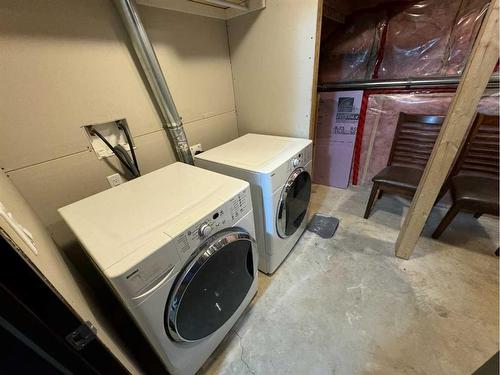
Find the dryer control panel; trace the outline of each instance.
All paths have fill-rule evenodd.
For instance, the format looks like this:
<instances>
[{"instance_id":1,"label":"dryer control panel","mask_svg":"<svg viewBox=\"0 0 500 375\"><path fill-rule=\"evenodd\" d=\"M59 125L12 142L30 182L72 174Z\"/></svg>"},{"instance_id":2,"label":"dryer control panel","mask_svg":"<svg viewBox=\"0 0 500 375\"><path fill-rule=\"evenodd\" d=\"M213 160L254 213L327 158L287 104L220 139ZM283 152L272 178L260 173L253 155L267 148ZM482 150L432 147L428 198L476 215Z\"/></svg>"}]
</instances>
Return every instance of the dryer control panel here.
<instances>
[{"instance_id":1,"label":"dryer control panel","mask_svg":"<svg viewBox=\"0 0 500 375\"><path fill-rule=\"evenodd\" d=\"M183 258L195 249L209 237L214 234L223 229L233 226L236 222L250 211L252 207L249 188L247 188L236 195L227 202L193 225L187 230L175 238L175 242L178 250L179 255Z\"/></svg>"},{"instance_id":2,"label":"dryer control panel","mask_svg":"<svg viewBox=\"0 0 500 375\"><path fill-rule=\"evenodd\" d=\"M312 147L308 146L299 152L291 158L289 160L287 163L287 172L290 173L297 168L305 166L308 162L312 160Z\"/></svg>"},{"instance_id":3,"label":"dryer control panel","mask_svg":"<svg viewBox=\"0 0 500 375\"><path fill-rule=\"evenodd\" d=\"M312 161L312 141L308 145L297 152L285 162L278 167L270 174L270 178L261 182L263 194L267 195L272 194L283 186L293 171L300 167L304 168L310 172Z\"/></svg>"}]
</instances>

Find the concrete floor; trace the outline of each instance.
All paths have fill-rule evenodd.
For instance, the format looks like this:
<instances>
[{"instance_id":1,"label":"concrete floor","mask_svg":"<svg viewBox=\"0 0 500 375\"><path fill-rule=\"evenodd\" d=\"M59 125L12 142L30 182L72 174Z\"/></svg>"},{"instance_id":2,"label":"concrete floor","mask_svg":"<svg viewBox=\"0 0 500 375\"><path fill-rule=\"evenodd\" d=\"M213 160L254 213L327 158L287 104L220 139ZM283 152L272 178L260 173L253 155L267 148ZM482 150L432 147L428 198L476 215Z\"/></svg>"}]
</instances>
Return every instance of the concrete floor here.
<instances>
[{"instance_id":1,"label":"concrete floor","mask_svg":"<svg viewBox=\"0 0 500 375\"><path fill-rule=\"evenodd\" d=\"M446 210L434 209L411 260L405 261L394 257L394 243L409 203L404 199L388 195L378 200L369 221L362 218L369 191L362 189L341 190L317 185L313 189L311 212L329 213L340 219L340 225L333 239L323 239L312 233L305 232L287 259L271 278L261 274L259 291L251 306L199 373L205 375L226 374L470 374L498 350L499 315L498 282L498 259L492 254L498 245L498 220L486 217L477 220L467 214L460 214L438 241L428 238Z\"/></svg>"}]
</instances>

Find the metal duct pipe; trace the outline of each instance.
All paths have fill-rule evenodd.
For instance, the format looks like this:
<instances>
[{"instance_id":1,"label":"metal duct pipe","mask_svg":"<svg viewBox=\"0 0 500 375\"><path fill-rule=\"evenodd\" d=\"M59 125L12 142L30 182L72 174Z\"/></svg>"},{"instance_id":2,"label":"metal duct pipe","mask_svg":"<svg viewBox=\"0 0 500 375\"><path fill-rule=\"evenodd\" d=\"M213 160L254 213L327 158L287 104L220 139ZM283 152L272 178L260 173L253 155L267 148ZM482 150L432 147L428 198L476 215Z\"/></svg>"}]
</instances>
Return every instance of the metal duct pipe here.
<instances>
[{"instance_id":1,"label":"metal duct pipe","mask_svg":"<svg viewBox=\"0 0 500 375\"><path fill-rule=\"evenodd\" d=\"M188 164L194 164L194 162L183 126L181 118L178 113L173 99L169 90L152 45L147 35L139 16L137 9L133 0L113 0L116 6L131 40L133 46L152 91L157 104L160 110L163 124L174 144L178 160Z\"/></svg>"},{"instance_id":2,"label":"metal duct pipe","mask_svg":"<svg viewBox=\"0 0 500 375\"><path fill-rule=\"evenodd\" d=\"M452 76L448 77L424 78L393 79L387 80L348 81L344 82L318 84L318 91L322 92L348 90L375 89L381 89L396 88L407 89L421 87L419 88L446 87L453 87L458 86L461 76ZM498 88L500 80L498 75L493 75L490 79L487 88Z\"/></svg>"}]
</instances>

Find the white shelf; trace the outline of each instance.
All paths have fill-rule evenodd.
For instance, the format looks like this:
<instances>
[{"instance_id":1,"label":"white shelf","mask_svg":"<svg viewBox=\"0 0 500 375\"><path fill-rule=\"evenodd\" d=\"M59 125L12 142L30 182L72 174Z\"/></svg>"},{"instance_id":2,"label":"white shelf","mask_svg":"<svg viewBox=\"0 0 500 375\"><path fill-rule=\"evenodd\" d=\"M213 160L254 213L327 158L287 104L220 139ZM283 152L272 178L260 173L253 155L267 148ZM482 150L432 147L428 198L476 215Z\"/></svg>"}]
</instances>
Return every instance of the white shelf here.
<instances>
[{"instance_id":1,"label":"white shelf","mask_svg":"<svg viewBox=\"0 0 500 375\"><path fill-rule=\"evenodd\" d=\"M234 5L246 6L249 10L243 10L216 4L215 2L210 4L210 0L136 0L137 4L146 6L159 8L199 15L202 16L227 20L241 15L264 9L266 5L266 0L225 0L225 2L236 4Z\"/></svg>"}]
</instances>

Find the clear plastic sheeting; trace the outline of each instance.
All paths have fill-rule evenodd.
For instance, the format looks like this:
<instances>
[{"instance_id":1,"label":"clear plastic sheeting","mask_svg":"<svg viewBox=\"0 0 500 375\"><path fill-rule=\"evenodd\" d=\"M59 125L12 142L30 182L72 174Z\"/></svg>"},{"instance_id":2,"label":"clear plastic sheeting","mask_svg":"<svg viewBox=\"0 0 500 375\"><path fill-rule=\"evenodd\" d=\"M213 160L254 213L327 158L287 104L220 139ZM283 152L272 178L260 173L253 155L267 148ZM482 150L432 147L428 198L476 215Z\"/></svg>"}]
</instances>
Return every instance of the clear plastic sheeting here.
<instances>
[{"instance_id":1,"label":"clear plastic sheeting","mask_svg":"<svg viewBox=\"0 0 500 375\"><path fill-rule=\"evenodd\" d=\"M365 185L371 184L371 179L387 165L397 123L400 112L413 114L446 115L454 95L451 91L450 93L419 93L397 94L377 94L369 96L367 107L359 158L359 165L352 168L358 168L358 184ZM485 114L498 116L499 112L498 102L499 98L499 92L486 92L479 104L477 111Z\"/></svg>"},{"instance_id":2,"label":"clear plastic sheeting","mask_svg":"<svg viewBox=\"0 0 500 375\"><path fill-rule=\"evenodd\" d=\"M380 19L384 19L385 13L366 13L360 14L347 20L346 24L339 27L329 34L325 41L322 43L318 77L319 82L333 82L343 80L356 80L371 79L373 71L381 32L381 28Z\"/></svg>"},{"instance_id":3,"label":"clear plastic sheeting","mask_svg":"<svg viewBox=\"0 0 500 375\"><path fill-rule=\"evenodd\" d=\"M479 30L481 21L487 9L488 0L466 0L463 1L456 19L449 41L449 49L446 55L446 59L441 72L442 75L460 75L464 69L467 58L472 48L473 42Z\"/></svg>"},{"instance_id":4,"label":"clear plastic sheeting","mask_svg":"<svg viewBox=\"0 0 500 375\"><path fill-rule=\"evenodd\" d=\"M348 16L344 24L324 23L325 27L332 30L322 44L319 68L319 83L367 79L390 79L432 76L436 77L461 74L477 34L489 0L421 0L419 1L395 1L382 3L373 8L356 11Z\"/></svg>"},{"instance_id":5,"label":"clear plastic sheeting","mask_svg":"<svg viewBox=\"0 0 500 375\"><path fill-rule=\"evenodd\" d=\"M478 21L482 18L487 0L460 0L446 1L424 0L418 2L391 18L388 24L386 41L384 46L382 63L377 78L384 79L429 76L456 75L462 71L479 27Z\"/></svg>"},{"instance_id":6,"label":"clear plastic sheeting","mask_svg":"<svg viewBox=\"0 0 500 375\"><path fill-rule=\"evenodd\" d=\"M455 17L459 9L461 1L447 1L426 0L418 2L391 18L388 24L386 41L384 47L383 58L377 78L384 79L424 76L436 76L440 75L445 54Z\"/></svg>"}]
</instances>

